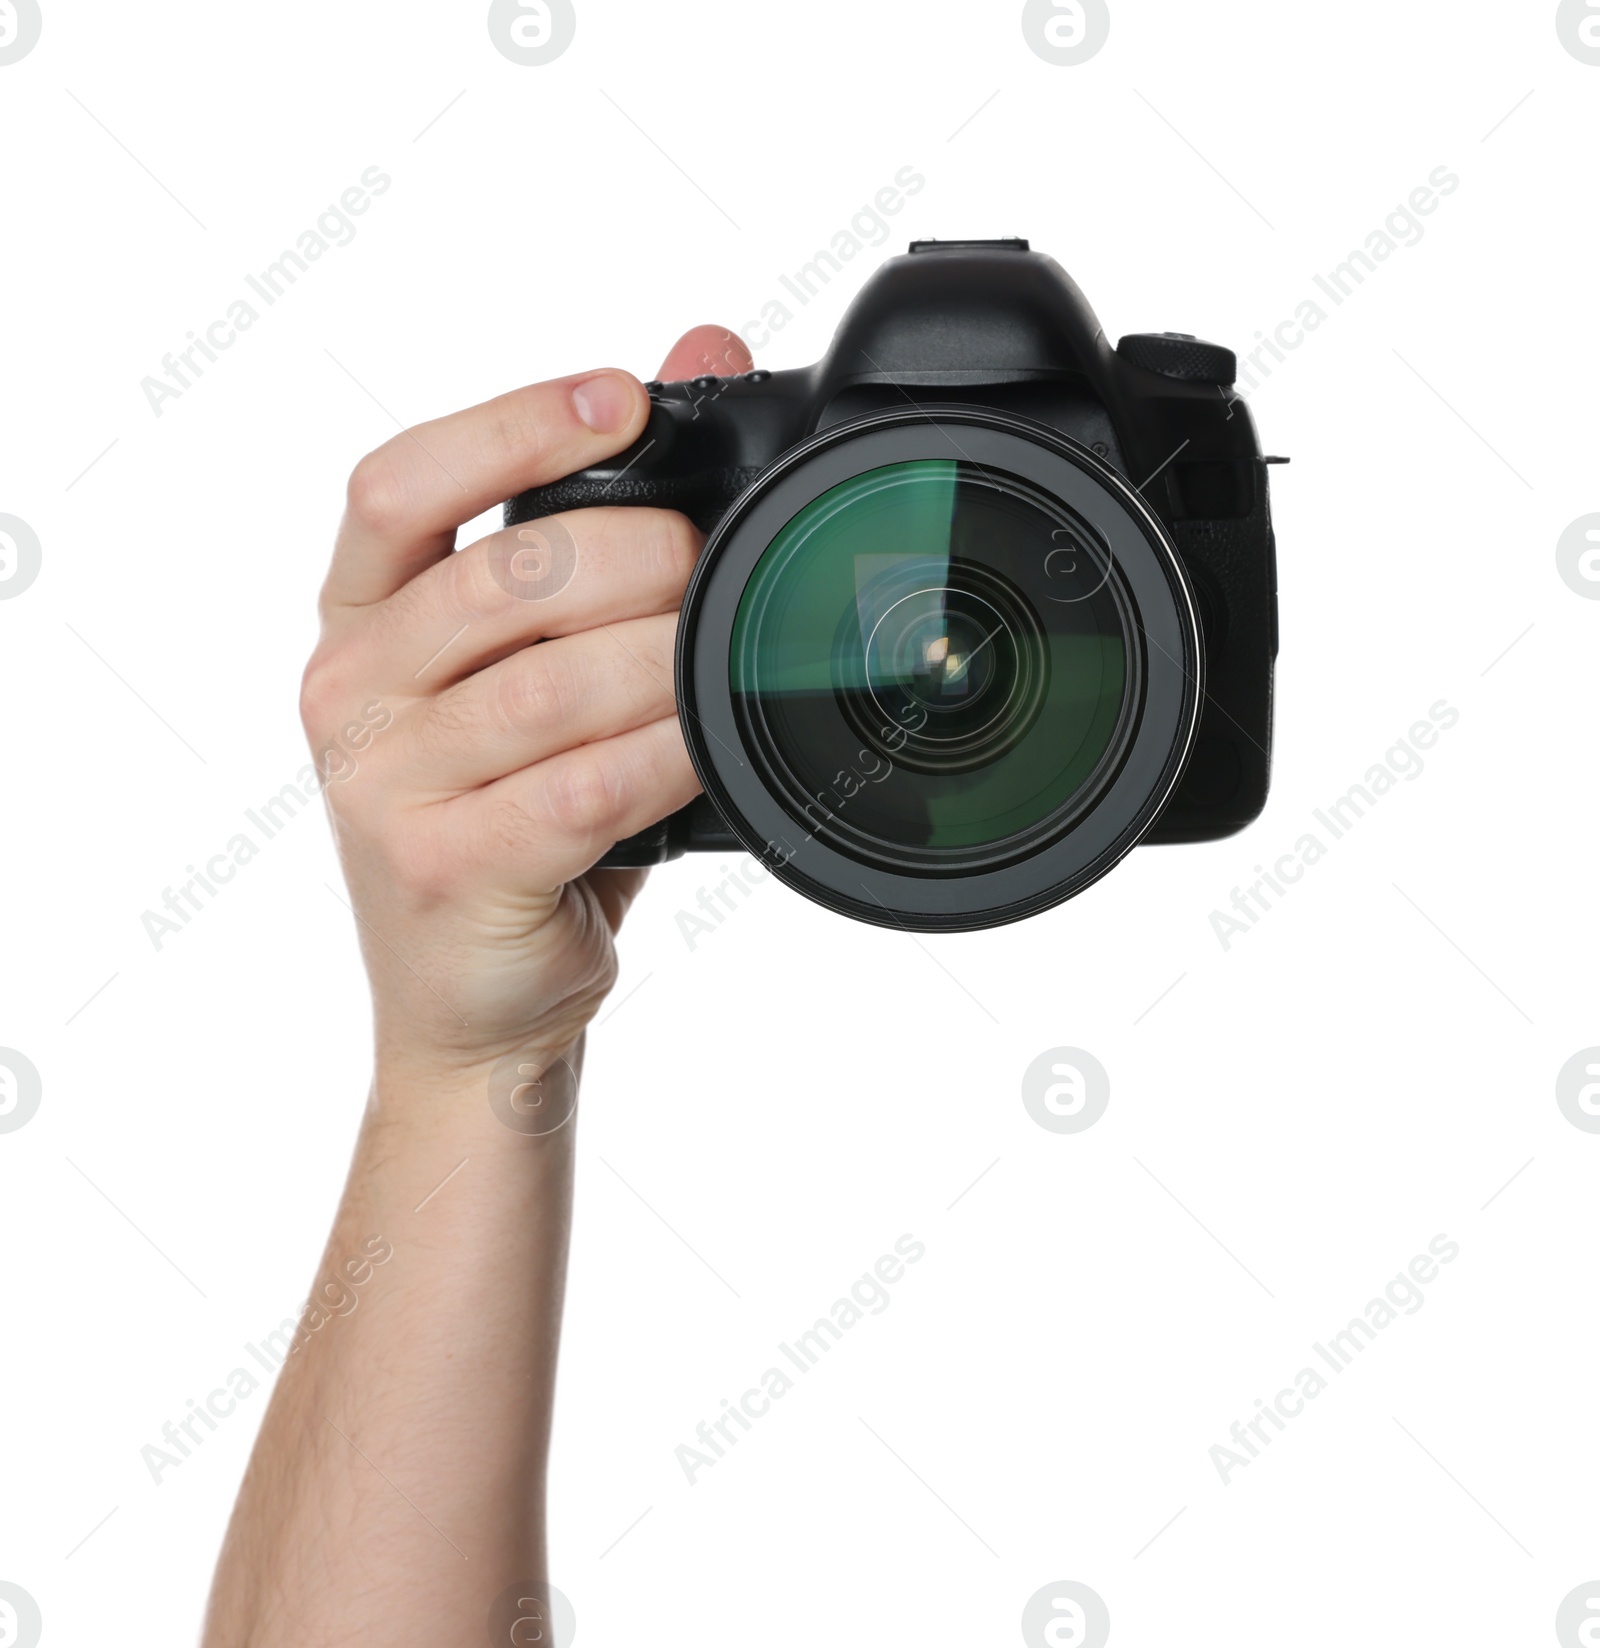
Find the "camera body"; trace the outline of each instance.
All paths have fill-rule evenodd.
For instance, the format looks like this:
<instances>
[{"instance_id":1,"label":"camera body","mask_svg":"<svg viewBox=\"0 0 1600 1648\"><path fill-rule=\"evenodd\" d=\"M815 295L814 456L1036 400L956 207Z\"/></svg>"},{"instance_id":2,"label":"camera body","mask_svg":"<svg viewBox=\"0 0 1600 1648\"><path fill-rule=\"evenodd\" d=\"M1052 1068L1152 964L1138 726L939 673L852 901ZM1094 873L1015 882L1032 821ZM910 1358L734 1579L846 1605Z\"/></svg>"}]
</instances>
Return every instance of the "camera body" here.
<instances>
[{"instance_id":1,"label":"camera body","mask_svg":"<svg viewBox=\"0 0 1600 1648\"><path fill-rule=\"evenodd\" d=\"M1267 465L1247 405L1232 391L1236 359L1230 350L1178 333L1132 334L1113 348L1081 291L1060 266L1021 240L919 242L876 272L851 305L826 356L812 367L649 384L651 415L641 439L609 462L523 494L506 505L507 526L586 506L644 505L680 510L711 537L686 599L679 657L680 706L693 697L685 650L694 647L696 594L733 523L780 475L853 430L918 422L939 426L955 450L966 451L968 426L1011 430L1069 456L1080 472L1111 494L1178 568L1168 574L1177 606L1192 613L1196 657L1179 662L1194 691L1193 714L1157 808L1141 822L1136 839L1148 843L1205 841L1230 835L1259 814L1268 793L1277 630L1274 543L1268 500ZM687 851L751 847L781 871L783 857L765 832L730 827L728 794L707 769L713 755L685 706L683 724L708 792L688 808L613 849L603 864L648 865Z\"/></svg>"}]
</instances>

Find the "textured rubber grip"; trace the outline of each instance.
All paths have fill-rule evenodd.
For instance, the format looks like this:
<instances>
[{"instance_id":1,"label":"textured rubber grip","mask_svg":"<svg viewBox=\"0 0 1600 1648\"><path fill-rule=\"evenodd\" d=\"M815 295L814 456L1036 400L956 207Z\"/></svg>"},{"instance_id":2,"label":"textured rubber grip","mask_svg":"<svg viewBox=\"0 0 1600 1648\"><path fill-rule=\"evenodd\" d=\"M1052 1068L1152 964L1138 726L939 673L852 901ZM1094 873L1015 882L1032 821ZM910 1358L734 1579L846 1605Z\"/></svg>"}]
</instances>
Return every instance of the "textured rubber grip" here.
<instances>
[{"instance_id":1,"label":"textured rubber grip","mask_svg":"<svg viewBox=\"0 0 1600 1648\"><path fill-rule=\"evenodd\" d=\"M678 811L635 835L618 842L597 864L602 868L637 868L663 863L689 852L724 852L741 850L741 843L727 826L709 797L702 794Z\"/></svg>"},{"instance_id":2,"label":"textured rubber grip","mask_svg":"<svg viewBox=\"0 0 1600 1648\"><path fill-rule=\"evenodd\" d=\"M735 466L695 471L686 475L653 475L625 460L616 474L607 469L585 471L525 492L506 502L504 521L510 527L557 513L596 507L651 507L678 510L708 534L760 471L758 466ZM735 850L739 844L707 798L702 796L678 812L619 842L597 862L599 868L638 868L663 863L687 851Z\"/></svg>"},{"instance_id":3,"label":"textured rubber grip","mask_svg":"<svg viewBox=\"0 0 1600 1648\"><path fill-rule=\"evenodd\" d=\"M506 505L505 524L511 526L559 512L594 507L636 506L678 510L708 534L760 471L757 467L709 470L681 476L632 475L625 472L614 476L583 472L521 494Z\"/></svg>"},{"instance_id":4,"label":"textured rubber grip","mask_svg":"<svg viewBox=\"0 0 1600 1648\"><path fill-rule=\"evenodd\" d=\"M1236 380L1237 362L1233 351L1186 334L1159 333L1155 334L1130 334L1119 340L1116 353L1136 366L1176 380L1227 386Z\"/></svg>"}]
</instances>

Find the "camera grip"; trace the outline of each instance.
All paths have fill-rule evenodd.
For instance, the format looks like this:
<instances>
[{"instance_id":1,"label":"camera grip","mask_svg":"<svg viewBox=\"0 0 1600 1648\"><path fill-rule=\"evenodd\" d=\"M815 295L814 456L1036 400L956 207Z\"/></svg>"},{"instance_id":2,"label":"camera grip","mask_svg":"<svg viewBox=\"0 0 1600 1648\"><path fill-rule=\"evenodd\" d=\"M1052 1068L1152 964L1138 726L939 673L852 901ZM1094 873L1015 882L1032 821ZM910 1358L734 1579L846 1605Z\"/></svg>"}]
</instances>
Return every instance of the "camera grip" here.
<instances>
[{"instance_id":1,"label":"camera grip","mask_svg":"<svg viewBox=\"0 0 1600 1648\"><path fill-rule=\"evenodd\" d=\"M611 465L579 472L558 481L525 492L505 505L505 525L512 526L560 512L597 507L635 506L676 510L687 516L701 531L708 534L760 471L758 466L738 466L674 475L652 472L633 473L614 461Z\"/></svg>"},{"instance_id":2,"label":"camera grip","mask_svg":"<svg viewBox=\"0 0 1600 1648\"><path fill-rule=\"evenodd\" d=\"M731 465L666 472L665 451L677 445L671 425L662 430L659 406L646 433L632 448L605 463L520 494L505 504L504 525L511 527L558 513L598 507L648 507L678 510L704 532L708 534L760 471L760 465ZM637 868L665 862L687 851L733 850L740 846L709 800L703 796L640 833L616 843L596 864L601 868Z\"/></svg>"}]
</instances>

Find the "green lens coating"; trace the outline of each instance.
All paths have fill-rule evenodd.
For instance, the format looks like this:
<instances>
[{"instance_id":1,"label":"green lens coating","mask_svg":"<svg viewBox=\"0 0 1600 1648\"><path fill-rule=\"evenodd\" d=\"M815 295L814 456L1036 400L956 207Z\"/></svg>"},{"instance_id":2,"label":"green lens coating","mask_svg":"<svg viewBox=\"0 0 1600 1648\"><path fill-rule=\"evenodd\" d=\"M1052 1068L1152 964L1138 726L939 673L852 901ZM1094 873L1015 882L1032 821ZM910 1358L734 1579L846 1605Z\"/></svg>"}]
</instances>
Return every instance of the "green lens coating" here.
<instances>
[{"instance_id":1,"label":"green lens coating","mask_svg":"<svg viewBox=\"0 0 1600 1648\"><path fill-rule=\"evenodd\" d=\"M759 559L740 599L730 648L730 684L741 730L767 781L805 828L863 859L924 862L941 872L1035 849L1041 837L1066 829L1104 787L1131 735L1138 700L1138 631L1123 581L1101 536L1061 502L1020 477L961 459L893 463L854 476L812 500L778 532Z\"/></svg>"}]
</instances>

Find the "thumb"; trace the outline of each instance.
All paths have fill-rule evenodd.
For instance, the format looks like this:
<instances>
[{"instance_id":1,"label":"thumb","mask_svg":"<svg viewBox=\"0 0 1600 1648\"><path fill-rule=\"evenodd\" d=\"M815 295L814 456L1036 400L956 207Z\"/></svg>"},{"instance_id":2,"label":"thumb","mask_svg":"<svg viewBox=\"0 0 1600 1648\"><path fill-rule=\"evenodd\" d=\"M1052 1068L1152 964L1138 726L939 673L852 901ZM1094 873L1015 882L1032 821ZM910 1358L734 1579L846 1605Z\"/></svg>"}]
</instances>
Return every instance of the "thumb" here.
<instances>
[{"instance_id":1,"label":"thumb","mask_svg":"<svg viewBox=\"0 0 1600 1648\"><path fill-rule=\"evenodd\" d=\"M742 340L727 328L713 325L700 325L684 333L669 351L658 374L662 381L676 382L706 375L722 377L749 371L753 363L751 352Z\"/></svg>"}]
</instances>

